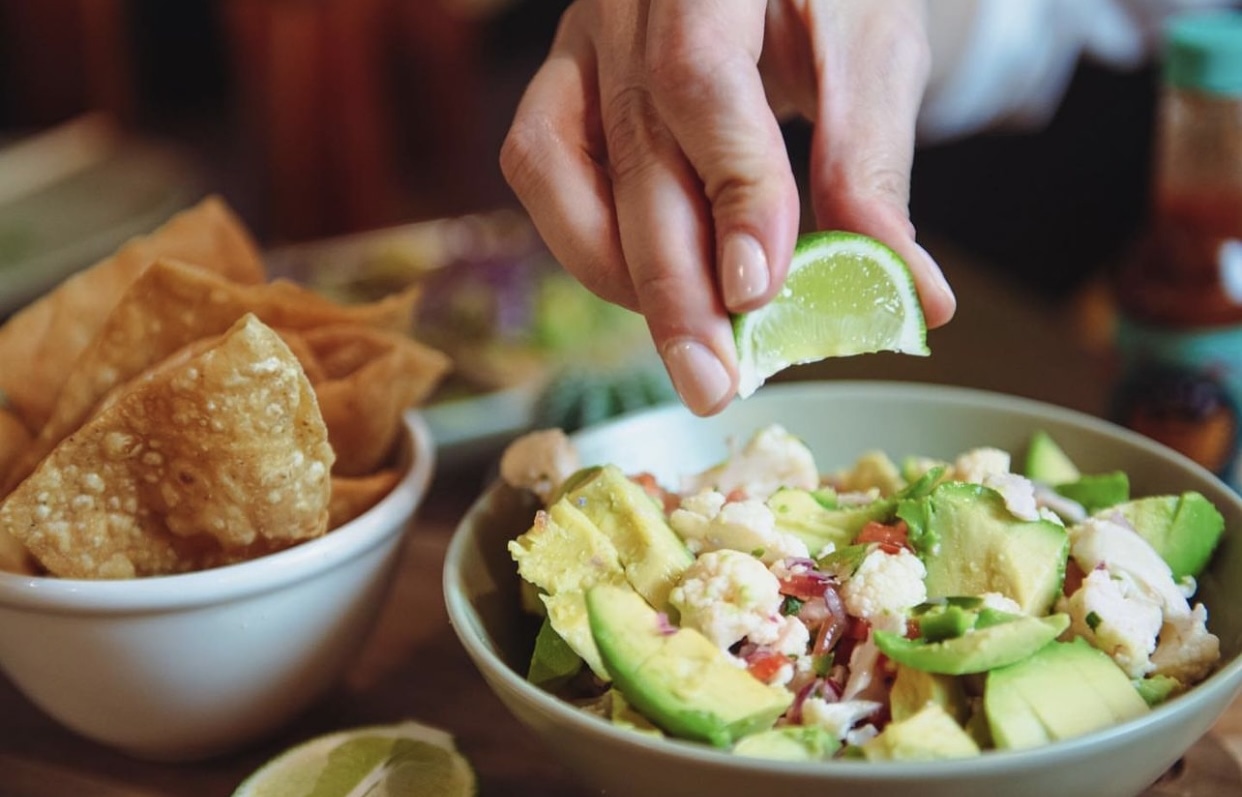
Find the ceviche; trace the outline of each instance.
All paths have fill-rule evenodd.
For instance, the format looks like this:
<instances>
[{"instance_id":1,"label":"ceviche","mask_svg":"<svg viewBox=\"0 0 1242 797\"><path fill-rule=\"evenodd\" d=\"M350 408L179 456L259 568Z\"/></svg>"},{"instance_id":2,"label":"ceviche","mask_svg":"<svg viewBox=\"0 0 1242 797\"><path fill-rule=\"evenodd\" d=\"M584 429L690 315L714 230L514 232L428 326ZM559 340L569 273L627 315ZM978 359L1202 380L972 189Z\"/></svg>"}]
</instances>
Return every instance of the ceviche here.
<instances>
[{"instance_id":1,"label":"ceviche","mask_svg":"<svg viewBox=\"0 0 1242 797\"><path fill-rule=\"evenodd\" d=\"M823 471L805 444L779 425L769 425L712 467L671 485L609 465L581 468L570 440L558 430L534 431L509 446L500 465L504 480L537 494L542 504L529 529L508 544L521 578L523 607L542 617L527 675L533 683L636 732L704 742L743 755L796 760L854 757L871 760L952 758L1049 744L1137 717L1211 675L1221 654L1195 585L1222 537L1224 518L1200 492L1133 496L1125 472L1083 473L1052 437L1040 431L1020 456L991 446L968 450L949 460L872 451L836 472Z\"/></svg>"}]
</instances>

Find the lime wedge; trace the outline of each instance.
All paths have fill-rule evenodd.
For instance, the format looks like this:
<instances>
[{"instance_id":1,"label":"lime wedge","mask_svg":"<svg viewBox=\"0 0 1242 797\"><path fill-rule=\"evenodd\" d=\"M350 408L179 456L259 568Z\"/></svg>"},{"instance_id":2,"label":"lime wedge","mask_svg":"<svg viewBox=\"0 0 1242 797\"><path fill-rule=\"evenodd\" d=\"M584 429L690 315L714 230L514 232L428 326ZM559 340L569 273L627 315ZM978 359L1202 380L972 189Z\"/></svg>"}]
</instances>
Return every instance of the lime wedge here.
<instances>
[{"instance_id":1,"label":"lime wedge","mask_svg":"<svg viewBox=\"0 0 1242 797\"><path fill-rule=\"evenodd\" d=\"M387 795L434 795L438 797L473 797L477 792L475 773L466 758L456 749L452 736L445 731L412 721L390 725L362 727L321 736L302 743L275 757L247 778L235 791L233 797L383 797Z\"/></svg>"},{"instance_id":2,"label":"lime wedge","mask_svg":"<svg viewBox=\"0 0 1242 797\"><path fill-rule=\"evenodd\" d=\"M836 357L883 351L925 356L930 353L926 340L926 325L912 275L904 261L887 246L867 236L847 232L831 231L805 234L798 239L786 281L778 294L762 308L732 316L739 359L739 397L750 396L768 377L790 366Z\"/></svg>"}]
</instances>

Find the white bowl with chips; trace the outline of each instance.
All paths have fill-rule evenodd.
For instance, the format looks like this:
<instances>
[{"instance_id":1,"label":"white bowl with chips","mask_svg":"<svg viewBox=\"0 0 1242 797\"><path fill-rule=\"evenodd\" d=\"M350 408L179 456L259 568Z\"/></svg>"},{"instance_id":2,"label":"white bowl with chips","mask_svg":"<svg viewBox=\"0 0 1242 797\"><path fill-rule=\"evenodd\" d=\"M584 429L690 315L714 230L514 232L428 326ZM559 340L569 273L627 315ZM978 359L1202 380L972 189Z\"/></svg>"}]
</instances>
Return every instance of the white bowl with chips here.
<instances>
[{"instance_id":1,"label":"white bowl with chips","mask_svg":"<svg viewBox=\"0 0 1242 797\"><path fill-rule=\"evenodd\" d=\"M366 513L317 539L246 562L187 574L122 580L75 580L0 573L0 668L31 701L74 732L138 757L162 760L198 760L237 749L275 730L322 695L344 671L372 628L396 569L402 541L426 492L434 467L433 441L420 414L406 413L401 458L406 470L395 488Z\"/></svg>"}]
</instances>

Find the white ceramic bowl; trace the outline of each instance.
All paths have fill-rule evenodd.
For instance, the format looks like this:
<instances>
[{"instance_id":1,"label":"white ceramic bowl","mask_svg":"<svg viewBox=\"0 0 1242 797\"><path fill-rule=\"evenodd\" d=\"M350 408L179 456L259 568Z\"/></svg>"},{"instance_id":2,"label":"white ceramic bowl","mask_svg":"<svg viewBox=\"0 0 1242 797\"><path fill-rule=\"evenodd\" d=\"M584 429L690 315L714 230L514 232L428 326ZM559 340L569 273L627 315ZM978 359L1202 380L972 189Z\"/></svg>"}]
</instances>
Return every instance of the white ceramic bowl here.
<instances>
[{"instance_id":1,"label":"white ceramic bowl","mask_svg":"<svg viewBox=\"0 0 1242 797\"><path fill-rule=\"evenodd\" d=\"M404 535L427 489L434 465L432 441L420 414L407 413L402 456L408 470L393 491L362 516L313 541L247 562L189 574L115 581L71 580L0 573L0 667L29 699L72 731L138 757L167 760L199 759L237 749L273 731L320 696L341 673L370 630L392 578Z\"/></svg>"},{"instance_id":2,"label":"white ceramic bowl","mask_svg":"<svg viewBox=\"0 0 1242 797\"><path fill-rule=\"evenodd\" d=\"M1228 522L1225 539L1200 583L1199 596L1210 609L1209 627L1221 638L1222 667L1204 683L1137 719L1085 736L1027 751L989 752L976 759L932 762L870 762L849 760L793 763L741 758L702 745L651 738L621 729L531 686L523 677L537 626L519 611L517 576L504 542L529 527L535 505L527 497L498 484L489 489L465 516L448 551L444 577L448 614L464 647L495 693L582 781L614 797L721 797L763 794L829 794L853 797L1132 797L1152 783L1210 728L1242 686L1242 500L1219 480L1181 456L1142 437L1086 415L1027 400L971 390L908 384L843 383L772 385L709 420L696 418L678 406L647 411L599 426L575 436L585 463L614 462L631 472L647 469L672 486L680 475L708 467L724 456L730 435L742 442L762 425L777 421L807 442L823 470L847 466L862 452L879 447L894 456L922 454L947 458L981 444L1021 452L1034 429L1046 429L1087 472L1125 468L1136 495L1198 489L1216 503Z\"/></svg>"}]
</instances>

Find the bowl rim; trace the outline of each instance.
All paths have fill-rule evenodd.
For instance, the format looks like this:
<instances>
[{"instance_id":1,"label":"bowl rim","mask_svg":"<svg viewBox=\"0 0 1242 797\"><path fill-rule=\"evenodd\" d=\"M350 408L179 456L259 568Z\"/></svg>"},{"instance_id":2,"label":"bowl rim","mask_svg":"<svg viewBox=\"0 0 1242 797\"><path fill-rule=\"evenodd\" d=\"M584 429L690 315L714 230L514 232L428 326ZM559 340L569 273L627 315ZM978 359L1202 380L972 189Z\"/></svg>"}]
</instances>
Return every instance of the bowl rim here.
<instances>
[{"instance_id":1,"label":"bowl rim","mask_svg":"<svg viewBox=\"0 0 1242 797\"><path fill-rule=\"evenodd\" d=\"M397 485L374 506L356 518L315 539L251 560L193 572L117 580L71 579L37 575L33 576L0 571L0 608L86 614L108 614L120 612L160 612L238 600L254 594L275 590L294 582L306 580L364 554L390 536L404 532L409 523L389 524L386 518L410 516L425 497L435 466L435 451L428 425L418 410L406 410L402 416L403 442L408 448L410 462Z\"/></svg>"},{"instance_id":2,"label":"bowl rim","mask_svg":"<svg viewBox=\"0 0 1242 797\"><path fill-rule=\"evenodd\" d=\"M491 640L482 632L477 614L467 598L461 564L473 536L465 532L466 523L483 507L500 484L493 482L463 515L446 552L442 582L446 608L457 637L487 681L497 680L511 696L554 721L607 743L633 745L658 757L744 771L810 777L837 774L860 780L896 780L912 783L930 778L980 778L1013 772L1015 767L1026 771L1065 764L1066 760L1095 757L1122 746L1154 724L1164 724L1169 717L1188 718L1203 702L1219 704L1218 716L1242 691L1242 655L1237 655L1188 692L1158 706L1141 716L1074 738L1023 750L990 750L978 757L929 761L873 761L842 759L802 762L747 757L699 743L667 737L650 737L615 725L604 718L582 710L533 685L500 658ZM1242 497L1208 470L1179 453L1133 431L1081 411L1034 399L982 389L912 382L875 380L843 380L832 382L775 383L750 400L815 393L927 397L965 407L986 405L1023 413L1037 413L1064 423L1105 433L1186 467L1230 495L1242 514ZM639 420L665 413L690 415L679 404L638 410L570 435L575 443Z\"/></svg>"}]
</instances>

